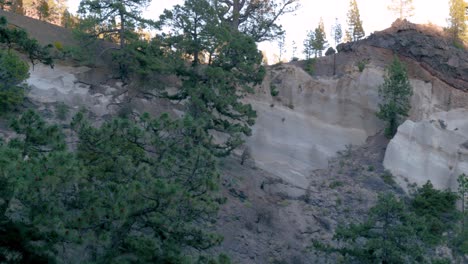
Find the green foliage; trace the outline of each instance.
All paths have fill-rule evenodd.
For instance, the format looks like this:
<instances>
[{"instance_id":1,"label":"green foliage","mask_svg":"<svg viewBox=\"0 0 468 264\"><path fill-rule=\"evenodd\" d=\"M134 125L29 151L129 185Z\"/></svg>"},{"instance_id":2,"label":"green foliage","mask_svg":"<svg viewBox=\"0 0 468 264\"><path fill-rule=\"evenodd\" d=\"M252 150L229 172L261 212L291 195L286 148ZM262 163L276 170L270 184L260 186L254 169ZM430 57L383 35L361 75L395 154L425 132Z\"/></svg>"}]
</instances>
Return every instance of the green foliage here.
<instances>
[{"instance_id":1,"label":"green foliage","mask_svg":"<svg viewBox=\"0 0 468 264\"><path fill-rule=\"evenodd\" d=\"M64 103L59 103L56 107L56 118L63 121L64 120L66 120L69 112L70 111L69 106Z\"/></svg>"},{"instance_id":2,"label":"green foliage","mask_svg":"<svg viewBox=\"0 0 468 264\"><path fill-rule=\"evenodd\" d=\"M411 210L420 218L424 219L425 224L425 228L420 235L421 239L425 242L432 245L441 244L442 234L447 231L453 229L455 223L458 218L458 213L456 206L457 195L453 192L436 190L430 182L428 182L420 188L418 188L413 197L411 203Z\"/></svg>"},{"instance_id":3,"label":"green foliage","mask_svg":"<svg viewBox=\"0 0 468 264\"><path fill-rule=\"evenodd\" d=\"M165 11L163 18L164 24L171 26L172 36L167 37L161 36L160 41L169 48L162 56L170 57L169 63L161 59L161 65L168 65L168 69L174 71L183 81L181 89L175 94L169 96L163 88L155 89L158 95L176 100L191 99L187 105L187 111L202 124L206 130L213 130L227 135L227 140L220 144L208 143L220 155L227 155L242 142L241 135L250 135L251 131L250 127L254 122L256 114L250 105L241 102L240 100L247 93L253 92L252 87L262 81L265 74L265 68L261 66L262 54L258 50L254 39L245 34L232 30L229 25L216 22L211 23L210 13L214 12L210 4L203 0L187 1L184 6L175 6L173 11ZM197 54L208 54L208 59L202 67L197 66L202 62L197 60ZM188 65L183 61L178 61L173 58L193 57L192 65ZM213 55L216 50L216 56Z\"/></svg>"},{"instance_id":4,"label":"green foliage","mask_svg":"<svg viewBox=\"0 0 468 264\"><path fill-rule=\"evenodd\" d=\"M340 181L333 181L333 182L329 184L329 188L334 189L341 187L345 184L344 183Z\"/></svg>"},{"instance_id":5,"label":"green foliage","mask_svg":"<svg viewBox=\"0 0 468 264\"><path fill-rule=\"evenodd\" d=\"M431 259L432 252L434 247L443 243L444 233L453 232L459 214L456 209L457 194L447 191L435 190L430 182L419 188L415 189L413 194L407 201L399 199L392 194L379 195L377 203L369 212L363 223L351 223L346 226L340 225L337 229L334 237L339 243L339 247L314 243L315 248L326 253L339 253L351 263L446 263L440 259ZM466 241L461 234L450 243L462 252L466 245Z\"/></svg>"},{"instance_id":6,"label":"green foliage","mask_svg":"<svg viewBox=\"0 0 468 264\"><path fill-rule=\"evenodd\" d=\"M273 40L280 36L284 33L280 24L278 24L278 19L284 14L294 12L299 6L299 0L267 0L269 1L247 0L240 1L234 0L227 0L225 1L214 1L215 5L214 5L217 17L222 23L229 26L232 31L240 32L252 38L255 42L259 42Z\"/></svg>"},{"instance_id":7,"label":"green foliage","mask_svg":"<svg viewBox=\"0 0 468 264\"><path fill-rule=\"evenodd\" d=\"M379 105L379 110L377 113L377 117L386 122L387 122L387 126L385 130L385 134L388 138L392 138L396 134L398 126L402 123L404 117L407 117L411 106L410 101L412 94L412 88L408 78L408 75L405 67L401 61L395 56L391 65L388 66L384 80L384 82L379 88L379 95L382 101Z\"/></svg>"},{"instance_id":8,"label":"green foliage","mask_svg":"<svg viewBox=\"0 0 468 264\"><path fill-rule=\"evenodd\" d=\"M29 38L28 34L24 30L16 28L12 28L8 27L8 23L5 17L0 17L0 45L5 45L9 50L14 48L26 54L29 60L33 66L38 62L42 63L46 65L53 67L53 61L52 57L50 53L50 49L52 45L41 46L36 39Z\"/></svg>"},{"instance_id":9,"label":"green foliage","mask_svg":"<svg viewBox=\"0 0 468 264\"><path fill-rule=\"evenodd\" d=\"M16 149L20 149L23 156L36 156L44 153L56 151L61 151L65 149L64 136L58 126L54 125L49 125L35 112L31 110L27 110L21 117L14 119L11 123L11 127L16 133L25 136L21 139L17 138L10 141L10 146L14 146Z\"/></svg>"},{"instance_id":10,"label":"green foliage","mask_svg":"<svg viewBox=\"0 0 468 264\"><path fill-rule=\"evenodd\" d=\"M386 170L385 171L381 176L381 177L386 184L391 185L395 185L396 183L394 179L394 177L390 171Z\"/></svg>"},{"instance_id":11,"label":"green foliage","mask_svg":"<svg viewBox=\"0 0 468 264\"><path fill-rule=\"evenodd\" d=\"M448 20L449 24L449 30L452 34L454 42L462 40L467 34L468 32L468 27L466 23L467 19L466 10L466 4L464 0L449 0L449 16L450 16Z\"/></svg>"},{"instance_id":12,"label":"green foliage","mask_svg":"<svg viewBox=\"0 0 468 264\"><path fill-rule=\"evenodd\" d=\"M174 33L177 34L177 48L182 49L193 57L193 64L196 65L200 62L200 57L203 51L205 51L209 54L210 58L220 44L219 36L228 32L228 28L221 24L215 18L216 11L209 1L205 0L191 0L184 2L184 5L175 5L172 10L165 10L163 15L160 17L163 23L171 27Z\"/></svg>"},{"instance_id":13,"label":"green foliage","mask_svg":"<svg viewBox=\"0 0 468 264\"><path fill-rule=\"evenodd\" d=\"M357 64L359 72L363 72L365 68L368 63L368 60L360 60Z\"/></svg>"},{"instance_id":14,"label":"green foliage","mask_svg":"<svg viewBox=\"0 0 468 264\"><path fill-rule=\"evenodd\" d=\"M313 48L315 50L316 56L317 58L317 55L321 57L322 55L323 50L329 45L327 43L325 29L323 19L321 18L317 27L315 28L314 33L315 39L314 37Z\"/></svg>"},{"instance_id":15,"label":"green foliage","mask_svg":"<svg viewBox=\"0 0 468 264\"><path fill-rule=\"evenodd\" d=\"M350 0L350 6L347 15L347 22L349 27L347 31L348 37L347 37L349 41L356 41L362 39L365 35L365 33L363 27L363 23L360 17L360 14L358 6L356 0Z\"/></svg>"},{"instance_id":16,"label":"green foliage","mask_svg":"<svg viewBox=\"0 0 468 264\"><path fill-rule=\"evenodd\" d=\"M62 51L63 51L64 48L62 43L58 41L55 41L53 44L53 45L57 50Z\"/></svg>"},{"instance_id":17,"label":"green foliage","mask_svg":"<svg viewBox=\"0 0 468 264\"><path fill-rule=\"evenodd\" d=\"M279 91L275 85L273 84L271 84L270 87L270 93L272 97L276 97L279 93Z\"/></svg>"},{"instance_id":18,"label":"green foliage","mask_svg":"<svg viewBox=\"0 0 468 264\"><path fill-rule=\"evenodd\" d=\"M81 29L95 37L103 37L104 39L113 40L120 43L120 48L124 47L128 38L138 27L142 27L148 25L156 25L153 21L143 18L141 13L144 8L148 7L152 0L112 0L108 1L90 0L82 0L80 4L78 12L81 16L82 20ZM116 23L115 17L119 18L121 22Z\"/></svg>"},{"instance_id":19,"label":"green foliage","mask_svg":"<svg viewBox=\"0 0 468 264\"><path fill-rule=\"evenodd\" d=\"M313 54L314 54L314 47L313 47L315 39L315 35L314 31L309 31L311 30L307 31L307 36L303 43L304 47L303 52L305 56L306 60L307 60L311 59Z\"/></svg>"},{"instance_id":20,"label":"green foliage","mask_svg":"<svg viewBox=\"0 0 468 264\"><path fill-rule=\"evenodd\" d=\"M322 54L323 50L327 47L327 43L325 30L324 26L323 19L320 19L318 26L312 31L308 31L307 37L304 41L304 52L306 56L306 59L310 59L311 55L314 53L315 57L322 56Z\"/></svg>"},{"instance_id":21,"label":"green foliage","mask_svg":"<svg viewBox=\"0 0 468 264\"><path fill-rule=\"evenodd\" d=\"M339 44L340 44L343 37L343 34L341 25L339 22L338 18L336 18L335 23L332 27L332 36L335 42L335 47Z\"/></svg>"},{"instance_id":22,"label":"green foliage","mask_svg":"<svg viewBox=\"0 0 468 264\"><path fill-rule=\"evenodd\" d=\"M47 0L40 0L37 6L37 10L39 17L40 20L44 20L47 21L51 15L49 4Z\"/></svg>"},{"instance_id":23,"label":"green foliage","mask_svg":"<svg viewBox=\"0 0 468 264\"><path fill-rule=\"evenodd\" d=\"M19 58L16 54L11 51L0 50L0 114L14 109L23 102L25 91L24 92L25 87L23 83L29 76L29 66Z\"/></svg>"},{"instance_id":24,"label":"green foliage","mask_svg":"<svg viewBox=\"0 0 468 264\"><path fill-rule=\"evenodd\" d=\"M454 247L457 252L465 255L468 254L468 230L462 230L459 234L458 233L452 241L450 241L452 246Z\"/></svg>"},{"instance_id":25,"label":"green foliage","mask_svg":"<svg viewBox=\"0 0 468 264\"><path fill-rule=\"evenodd\" d=\"M339 251L360 263L418 263L422 261L423 257L423 250L420 243L418 243L417 228L419 224L413 213L407 212L405 203L392 195L388 194L384 195L380 195L376 206L371 209L367 220L361 224L351 224L347 227L340 226L336 231L335 239L347 243L344 247L339 249Z\"/></svg>"},{"instance_id":26,"label":"green foliage","mask_svg":"<svg viewBox=\"0 0 468 264\"><path fill-rule=\"evenodd\" d=\"M19 137L0 147L0 165L2 169L0 191L1 210L0 232L7 232L9 240L0 242L0 247L25 259L28 255L37 255L51 263L55 261L63 263L93 262L110 263L120 262L147 263L186 263L191 259L182 253L185 248L205 249L220 242L220 237L206 231L207 225L214 219L220 200L216 194L219 178L216 161L211 151L202 145L209 137L190 116L173 122L166 114L154 120L147 115L140 116L137 121L118 119L110 121L97 128L91 126L80 112L74 119L71 126L78 136L77 153L65 151L62 133L57 127L48 125L34 112L28 111L12 124ZM80 260L69 258L61 248L65 242L67 250L84 249L87 253ZM215 263L230 263L227 257L221 256ZM20 245L14 244L19 235Z\"/></svg>"},{"instance_id":27,"label":"green foliage","mask_svg":"<svg viewBox=\"0 0 468 264\"><path fill-rule=\"evenodd\" d=\"M313 75L315 71L316 58L312 58L305 61L305 69L304 69L308 74Z\"/></svg>"},{"instance_id":28,"label":"green foliage","mask_svg":"<svg viewBox=\"0 0 468 264\"><path fill-rule=\"evenodd\" d=\"M467 205L468 189L468 177L467 175L463 173L457 178L458 188L458 192L459 198L461 202L462 220L462 226L461 231L464 236L468 233L467 231L466 224L468 216L466 209ZM468 252L468 246L468 244L466 248L467 250L464 252Z\"/></svg>"}]
</instances>

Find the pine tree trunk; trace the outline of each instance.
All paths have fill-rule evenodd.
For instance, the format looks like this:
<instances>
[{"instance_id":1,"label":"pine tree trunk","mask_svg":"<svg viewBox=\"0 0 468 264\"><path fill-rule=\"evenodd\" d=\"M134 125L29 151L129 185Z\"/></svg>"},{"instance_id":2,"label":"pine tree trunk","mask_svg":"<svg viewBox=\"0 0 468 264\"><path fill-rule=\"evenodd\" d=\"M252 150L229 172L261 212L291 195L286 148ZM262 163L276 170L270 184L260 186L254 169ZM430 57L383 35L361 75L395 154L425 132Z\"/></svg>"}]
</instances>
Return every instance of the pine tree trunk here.
<instances>
[{"instance_id":1,"label":"pine tree trunk","mask_svg":"<svg viewBox=\"0 0 468 264\"><path fill-rule=\"evenodd\" d=\"M241 12L240 0L233 0L233 14L232 23L232 27L234 30L238 30L239 25L240 21L240 10Z\"/></svg>"}]
</instances>

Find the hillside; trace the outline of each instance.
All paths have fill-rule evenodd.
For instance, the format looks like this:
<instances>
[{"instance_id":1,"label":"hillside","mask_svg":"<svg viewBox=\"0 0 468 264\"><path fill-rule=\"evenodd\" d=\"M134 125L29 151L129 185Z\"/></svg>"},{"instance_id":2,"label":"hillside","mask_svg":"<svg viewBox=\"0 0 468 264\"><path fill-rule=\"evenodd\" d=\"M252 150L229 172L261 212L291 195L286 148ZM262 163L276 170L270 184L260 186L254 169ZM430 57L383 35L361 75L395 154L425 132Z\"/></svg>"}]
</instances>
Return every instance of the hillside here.
<instances>
[{"instance_id":1,"label":"hillside","mask_svg":"<svg viewBox=\"0 0 468 264\"><path fill-rule=\"evenodd\" d=\"M468 55L467 49L457 48L437 29L398 20L389 29L372 34L369 38L352 43L340 44L337 55L318 58L311 73L306 71L306 61L270 66L262 83L255 87L255 92L242 100L252 105L258 115L250 137L245 138L245 143L229 157L220 159L222 188L221 193L228 200L221 207L217 221L211 228L224 236L223 242L208 252L227 253L237 263L337 263L338 257L324 255L311 247L311 240L331 241L338 224L363 221L368 211L376 202L378 193L391 192L403 197L412 183L423 184L430 180L437 189L456 188L456 177L462 173L468 174ZM92 124L99 124L125 112L160 114L167 111L173 117L184 116L184 101L151 98L113 78L106 67L77 66L73 64L58 61L54 68L38 65L30 71L28 101L49 122L62 124L67 134L72 134L67 123L82 108L89 110ZM413 90L410 115L407 121L399 127L397 135L390 141L383 136L384 123L375 116L379 103L378 88L383 82L386 67L394 57L398 56L406 65ZM14 25L25 29L43 44L58 41L66 45L77 45L70 31L46 23L0 11ZM64 121L55 117L63 103L71 110ZM0 135L7 140L16 134L1 125ZM81 251L77 250L66 256L79 262ZM443 247L434 254L443 257L452 257ZM181 81L172 76L168 76L174 80L170 89L178 89ZM271 89L276 89L279 93L273 96Z\"/></svg>"}]
</instances>

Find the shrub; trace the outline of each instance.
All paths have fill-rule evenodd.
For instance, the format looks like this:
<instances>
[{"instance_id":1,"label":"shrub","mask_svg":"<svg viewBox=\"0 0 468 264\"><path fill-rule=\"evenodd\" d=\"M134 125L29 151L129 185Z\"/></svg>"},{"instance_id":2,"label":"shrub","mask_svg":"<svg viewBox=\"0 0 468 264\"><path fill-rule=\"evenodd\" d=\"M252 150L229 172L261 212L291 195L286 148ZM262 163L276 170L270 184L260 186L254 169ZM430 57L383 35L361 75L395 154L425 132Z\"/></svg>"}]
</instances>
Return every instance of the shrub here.
<instances>
[{"instance_id":1,"label":"shrub","mask_svg":"<svg viewBox=\"0 0 468 264\"><path fill-rule=\"evenodd\" d=\"M359 61L357 65L359 70L359 72L363 72L368 62L367 60L363 60Z\"/></svg>"},{"instance_id":2,"label":"shrub","mask_svg":"<svg viewBox=\"0 0 468 264\"><path fill-rule=\"evenodd\" d=\"M64 48L62 43L58 41L55 41L54 44L53 44L55 48L59 51L63 51Z\"/></svg>"},{"instance_id":3,"label":"shrub","mask_svg":"<svg viewBox=\"0 0 468 264\"><path fill-rule=\"evenodd\" d=\"M276 97L279 93L278 89L277 88L274 84L271 84L270 87L270 92L271 96Z\"/></svg>"},{"instance_id":4,"label":"shrub","mask_svg":"<svg viewBox=\"0 0 468 264\"><path fill-rule=\"evenodd\" d=\"M329 188L334 189L340 187L344 185L344 183L340 181L332 181L334 182L330 183Z\"/></svg>"},{"instance_id":5,"label":"shrub","mask_svg":"<svg viewBox=\"0 0 468 264\"><path fill-rule=\"evenodd\" d=\"M59 120L63 120L67 119L68 114L69 112L69 108L66 104L62 103L59 103L56 107L56 116Z\"/></svg>"},{"instance_id":6,"label":"shrub","mask_svg":"<svg viewBox=\"0 0 468 264\"><path fill-rule=\"evenodd\" d=\"M395 183L395 181L392 174L390 174L392 173L386 170L381 176L381 177L386 184L390 185L394 185Z\"/></svg>"},{"instance_id":7,"label":"shrub","mask_svg":"<svg viewBox=\"0 0 468 264\"><path fill-rule=\"evenodd\" d=\"M315 71L315 66L316 60L315 58L311 58L311 59L306 60L305 67L305 71L311 75L313 75Z\"/></svg>"}]
</instances>

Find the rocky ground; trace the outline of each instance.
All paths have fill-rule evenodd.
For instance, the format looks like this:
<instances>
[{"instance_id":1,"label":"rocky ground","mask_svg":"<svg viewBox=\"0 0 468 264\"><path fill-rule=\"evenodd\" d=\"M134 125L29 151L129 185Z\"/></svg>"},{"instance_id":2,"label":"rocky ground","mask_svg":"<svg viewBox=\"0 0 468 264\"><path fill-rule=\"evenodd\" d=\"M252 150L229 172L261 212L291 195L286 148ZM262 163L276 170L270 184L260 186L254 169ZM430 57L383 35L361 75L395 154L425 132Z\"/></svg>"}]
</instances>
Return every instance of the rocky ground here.
<instances>
[{"instance_id":1,"label":"rocky ground","mask_svg":"<svg viewBox=\"0 0 468 264\"><path fill-rule=\"evenodd\" d=\"M228 253L237 263L335 263L336 259L330 257L326 258L312 248L312 238L325 243L331 241L334 231L338 224L362 220L368 209L375 203L378 192L391 192L402 193L401 189L396 186L391 175L383 169L382 161L388 140L380 134L370 138L365 145L359 147L349 146L346 151L337 154L336 158L330 160L328 168L314 171L309 176L309 185L301 187L294 186L271 174L255 168L253 159L241 165L241 157L231 157L222 161L223 181L223 194L229 199L219 212L220 217L215 229L224 236L224 241L215 251Z\"/></svg>"}]
</instances>

